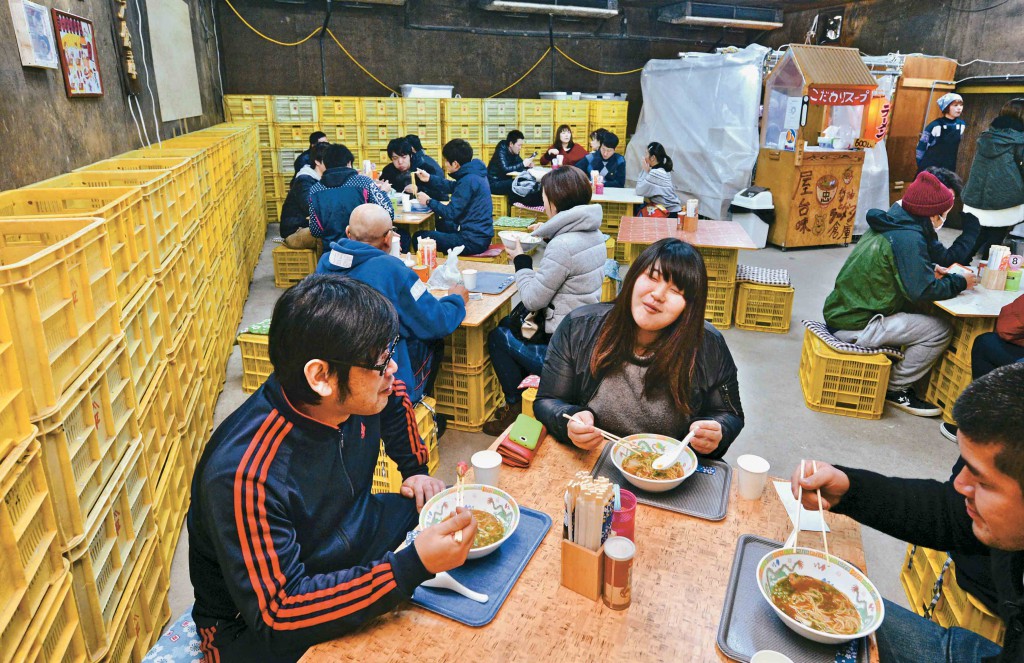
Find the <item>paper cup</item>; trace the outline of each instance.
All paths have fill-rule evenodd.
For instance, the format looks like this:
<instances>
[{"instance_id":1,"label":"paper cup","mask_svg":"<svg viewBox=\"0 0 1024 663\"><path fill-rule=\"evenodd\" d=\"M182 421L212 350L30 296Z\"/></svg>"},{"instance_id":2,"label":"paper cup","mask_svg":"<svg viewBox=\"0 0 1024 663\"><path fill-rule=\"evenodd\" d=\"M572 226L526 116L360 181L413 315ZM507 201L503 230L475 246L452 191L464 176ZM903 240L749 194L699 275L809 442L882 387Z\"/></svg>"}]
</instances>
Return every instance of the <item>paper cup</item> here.
<instances>
[{"instance_id":1,"label":"paper cup","mask_svg":"<svg viewBox=\"0 0 1024 663\"><path fill-rule=\"evenodd\" d=\"M502 461L501 455L495 451L487 450L482 450L473 454L471 458L471 462L474 472L474 478L475 482L496 487L498 487L499 477L499 473Z\"/></svg>"},{"instance_id":2,"label":"paper cup","mask_svg":"<svg viewBox=\"0 0 1024 663\"><path fill-rule=\"evenodd\" d=\"M412 201L411 197L407 194L403 194L402 206L403 212L408 213L412 213Z\"/></svg>"},{"instance_id":3,"label":"paper cup","mask_svg":"<svg viewBox=\"0 0 1024 663\"><path fill-rule=\"evenodd\" d=\"M466 269L461 271L464 285L468 290L472 290L476 288L477 282L477 270L473 269Z\"/></svg>"},{"instance_id":4,"label":"paper cup","mask_svg":"<svg viewBox=\"0 0 1024 663\"><path fill-rule=\"evenodd\" d=\"M739 492L742 499L753 500L760 499L766 485L770 464L764 459L758 456L750 454L746 454L738 457L736 461L739 479Z\"/></svg>"},{"instance_id":5,"label":"paper cup","mask_svg":"<svg viewBox=\"0 0 1024 663\"><path fill-rule=\"evenodd\" d=\"M417 275L422 282L427 282L429 278L430 271L429 266L420 264L412 267L413 270Z\"/></svg>"}]
</instances>

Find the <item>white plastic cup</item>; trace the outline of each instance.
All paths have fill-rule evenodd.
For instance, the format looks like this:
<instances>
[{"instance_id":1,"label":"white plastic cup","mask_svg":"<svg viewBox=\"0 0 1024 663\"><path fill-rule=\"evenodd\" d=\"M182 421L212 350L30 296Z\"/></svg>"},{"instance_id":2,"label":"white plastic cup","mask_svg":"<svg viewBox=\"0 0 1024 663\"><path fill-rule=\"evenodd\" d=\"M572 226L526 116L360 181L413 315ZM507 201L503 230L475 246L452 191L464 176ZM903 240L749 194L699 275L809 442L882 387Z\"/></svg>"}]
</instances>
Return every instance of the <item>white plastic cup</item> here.
<instances>
[{"instance_id":1,"label":"white plastic cup","mask_svg":"<svg viewBox=\"0 0 1024 663\"><path fill-rule=\"evenodd\" d=\"M469 290L476 288L477 282L477 270L473 269L466 269L461 271L464 286Z\"/></svg>"},{"instance_id":2,"label":"white plastic cup","mask_svg":"<svg viewBox=\"0 0 1024 663\"><path fill-rule=\"evenodd\" d=\"M753 655L750 660L750 663L793 663L792 659L778 652L770 650L761 650Z\"/></svg>"},{"instance_id":3,"label":"white plastic cup","mask_svg":"<svg viewBox=\"0 0 1024 663\"><path fill-rule=\"evenodd\" d=\"M739 478L739 492L742 499L753 500L760 499L766 486L770 465L767 460L753 454L746 454L738 457L736 462Z\"/></svg>"},{"instance_id":4,"label":"white plastic cup","mask_svg":"<svg viewBox=\"0 0 1024 663\"><path fill-rule=\"evenodd\" d=\"M402 206L403 212L408 213L412 213L412 198L407 194L403 194L404 198L402 200Z\"/></svg>"},{"instance_id":5,"label":"white plastic cup","mask_svg":"<svg viewBox=\"0 0 1024 663\"><path fill-rule=\"evenodd\" d=\"M686 216L691 217L697 217L698 199L688 199L686 202Z\"/></svg>"},{"instance_id":6,"label":"white plastic cup","mask_svg":"<svg viewBox=\"0 0 1024 663\"><path fill-rule=\"evenodd\" d=\"M498 487L499 479L499 474L502 462L502 458L500 454L495 451L487 450L482 450L473 454L471 458L471 462L474 472L474 481L477 483Z\"/></svg>"}]
</instances>

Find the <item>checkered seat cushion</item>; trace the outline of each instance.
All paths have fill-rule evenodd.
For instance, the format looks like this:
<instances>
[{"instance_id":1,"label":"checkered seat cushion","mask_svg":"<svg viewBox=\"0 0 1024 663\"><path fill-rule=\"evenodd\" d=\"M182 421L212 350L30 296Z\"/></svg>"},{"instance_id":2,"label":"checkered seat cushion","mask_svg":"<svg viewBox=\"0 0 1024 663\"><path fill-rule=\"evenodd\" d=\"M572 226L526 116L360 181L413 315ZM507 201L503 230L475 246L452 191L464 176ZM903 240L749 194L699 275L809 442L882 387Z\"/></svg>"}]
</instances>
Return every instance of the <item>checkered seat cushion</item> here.
<instances>
[{"instance_id":1,"label":"checkered seat cushion","mask_svg":"<svg viewBox=\"0 0 1024 663\"><path fill-rule=\"evenodd\" d=\"M517 202L513 203L513 207L516 207L522 209L530 210L536 212L541 212L541 213L545 211L543 206L527 206L521 203Z\"/></svg>"},{"instance_id":2,"label":"checkered seat cushion","mask_svg":"<svg viewBox=\"0 0 1024 663\"><path fill-rule=\"evenodd\" d=\"M847 354L859 354L863 355L884 354L900 361L905 357L901 349L887 346L877 347L865 347L841 341L828 331L827 327L824 323L817 321L802 320L802 324L810 331L836 352Z\"/></svg>"},{"instance_id":3,"label":"checkered seat cushion","mask_svg":"<svg viewBox=\"0 0 1024 663\"><path fill-rule=\"evenodd\" d=\"M782 269L774 269L740 264L737 265L736 282L745 282L768 286L790 286L790 279L788 270Z\"/></svg>"}]
</instances>

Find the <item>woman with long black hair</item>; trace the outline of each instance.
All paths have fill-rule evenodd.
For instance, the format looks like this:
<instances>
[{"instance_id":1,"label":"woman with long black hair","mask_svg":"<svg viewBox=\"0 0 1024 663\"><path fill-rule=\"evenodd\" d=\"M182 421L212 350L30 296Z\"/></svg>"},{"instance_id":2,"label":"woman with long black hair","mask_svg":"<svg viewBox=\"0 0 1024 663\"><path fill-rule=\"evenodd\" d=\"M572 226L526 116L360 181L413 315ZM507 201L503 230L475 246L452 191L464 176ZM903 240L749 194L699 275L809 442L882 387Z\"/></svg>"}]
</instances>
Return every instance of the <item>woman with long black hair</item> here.
<instances>
[{"instance_id":1,"label":"woman with long black hair","mask_svg":"<svg viewBox=\"0 0 1024 663\"><path fill-rule=\"evenodd\" d=\"M720 459L745 425L739 394L736 367L722 334L704 320L707 291L706 270L701 255L693 246L674 238L660 240L646 249L630 268L616 302L579 307L561 322L549 344L535 407L535 415L559 441L593 450L604 441L595 426L619 435L654 433L681 439L690 431L696 432L691 446L701 455ZM562 415L573 415L582 423L570 422Z\"/></svg>"}]
</instances>

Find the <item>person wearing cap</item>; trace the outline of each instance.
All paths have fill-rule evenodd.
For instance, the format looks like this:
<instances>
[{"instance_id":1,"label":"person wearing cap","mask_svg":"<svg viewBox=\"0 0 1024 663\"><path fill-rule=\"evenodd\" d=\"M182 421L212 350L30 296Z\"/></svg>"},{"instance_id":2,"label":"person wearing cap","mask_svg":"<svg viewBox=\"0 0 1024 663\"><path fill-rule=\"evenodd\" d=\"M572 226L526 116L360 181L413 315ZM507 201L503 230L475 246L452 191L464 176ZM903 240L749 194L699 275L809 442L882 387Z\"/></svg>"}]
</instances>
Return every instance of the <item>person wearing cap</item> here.
<instances>
[{"instance_id":1,"label":"person wearing cap","mask_svg":"<svg viewBox=\"0 0 1024 663\"><path fill-rule=\"evenodd\" d=\"M967 125L960 117L964 106L962 97L955 93L947 93L937 100L942 116L928 124L924 129L916 149L916 158L919 172L933 166L945 168L952 171L956 171L957 157L960 142Z\"/></svg>"},{"instance_id":2,"label":"person wearing cap","mask_svg":"<svg viewBox=\"0 0 1024 663\"><path fill-rule=\"evenodd\" d=\"M949 273L945 267L935 265L930 256L924 224L940 229L954 203L954 193L929 172L921 172L907 189L903 199L886 211L874 208L867 213L868 230L848 257L836 278L834 289L826 299L823 312L829 331L842 341L866 347L892 346L904 348L905 358L892 366L885 400L893 406L918 416L939 416L941 409L917 397L912 387L940 358L951 338L951 327L944 319L913 311L924 303L952 298L977 283L974 275Z\"/></svg>"}]
</instances>

